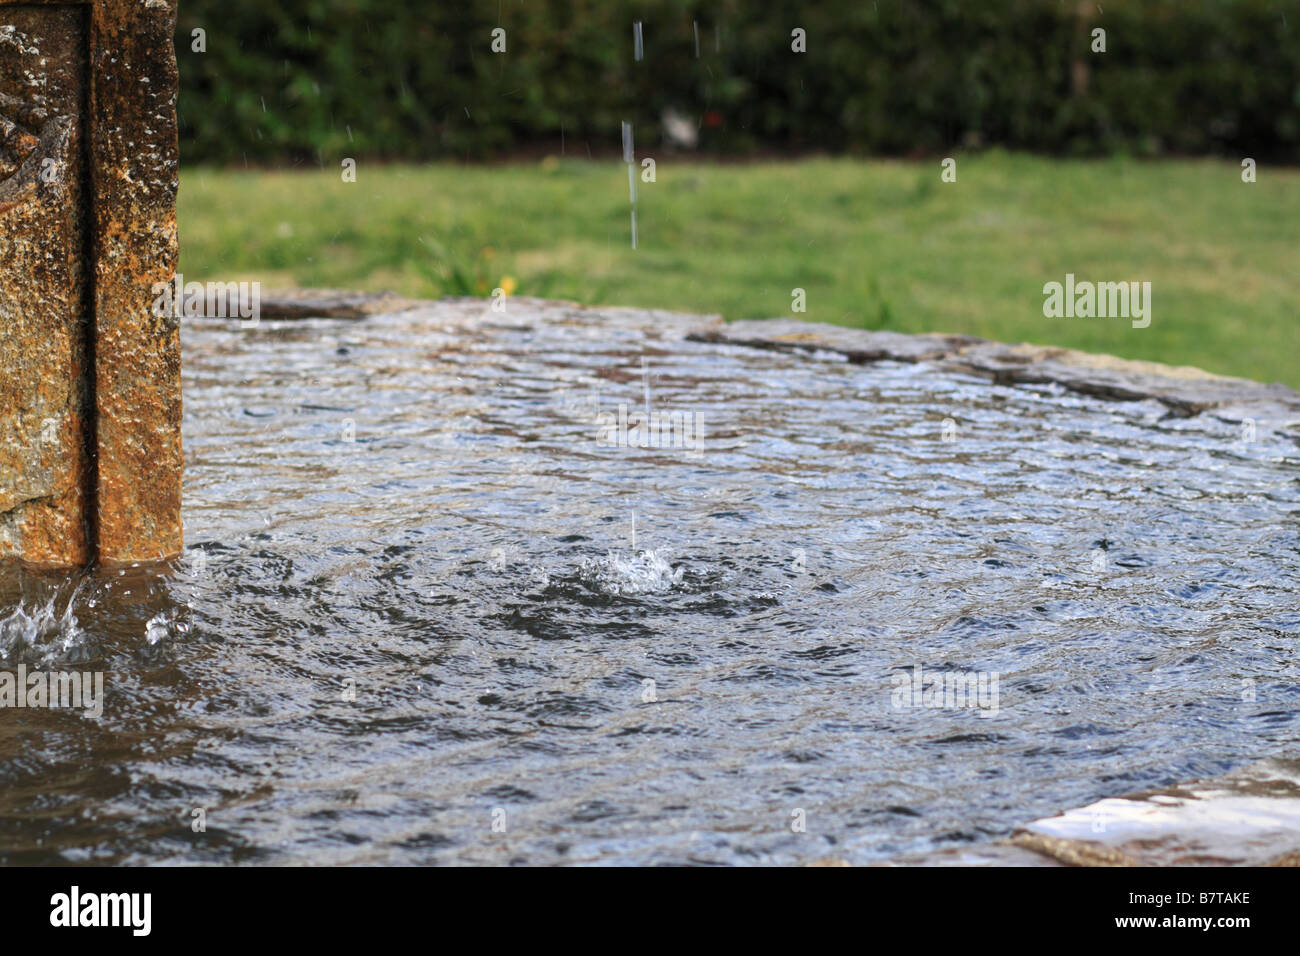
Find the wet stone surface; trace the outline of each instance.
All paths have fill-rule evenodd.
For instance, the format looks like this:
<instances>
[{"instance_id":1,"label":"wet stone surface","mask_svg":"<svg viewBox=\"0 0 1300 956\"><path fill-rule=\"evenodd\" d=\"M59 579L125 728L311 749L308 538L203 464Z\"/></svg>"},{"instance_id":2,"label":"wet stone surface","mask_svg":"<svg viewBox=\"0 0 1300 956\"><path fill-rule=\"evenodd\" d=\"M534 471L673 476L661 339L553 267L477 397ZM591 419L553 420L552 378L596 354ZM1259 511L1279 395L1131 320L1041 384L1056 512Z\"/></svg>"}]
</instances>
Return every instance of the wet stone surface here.
<instances>
[{"instance_id":1,"label":"wet stone surface","mask_svg":"<svg viewBox=\"0 0 1300 956\"><path fill-rule=\"evenodd\" d=\"M171 279L176 263L176 70L171 34L175 16L175 0L96 0L84 3L0 2L0 317L5 333L0 344L0 556L60 566L150 559L173 555L181 549L180 343L175 318L153 315L153 284Z\"/></svg>"},{"instance_id":2,"label":"wet stone surface","mask_svg":"<svg viewBox=\"0 0 1300 956\"><path fill-rule=\"evenodd\" d=\"M806 355L702 340L722 327L701 317L513 300L497 314L483 300L435 303L362 320L195 321L185 324L186 554L171 569L99 572L76 581L0 569L0 667L80 668L106 674L102 716L33 709L0 724L0 862L873 863L940 851L1061 863L1025 846L988 847L1064 810L1234 772L1267 757L1296 757L1300 714L1297 445L1288 433L1261 428L1254 442L1211 412L1180 416L1158 397L1112 400L1049 381L1012 384L939 358L855 362L827 347ZM998 672L997 714L896 700L897 677L925 672ZM618 442L618 422L649 403L653 412L695 416L697 448ZM207 832L191 830L194 808L206 808Z\"/></svg>"},{"instance_id":3,"label":"wet stone surface","mask_svg":"<svg viewBox=\"0 0 1300 956\"><path fill-rule=\"evenodd\" d=\"M63 564L81 564L90 557L89 510L93 488L88 451L89 408L86 247L88 221L82 164L86 34L84 14L72 7L45 8L0 8L0 203L0 395L0 553Z\"/></svg>"},{"instance_id":4,"label":"wet stone surface","mask_svg":"<svg viewBox=\"0 0 1300 956\"><path fill-rule=\"evenodd\" d=\"M1013 837L1013 844L1076 865L1178 866L1193 865L1223 866L1300 865L1300 760L1268 760L1215 779L1190 782L1148 793L1105 800L1027 825Z\"/></svg>"},{"instance_id":5,"label":"wet stone surface","mask_svg":"<svg viewBox=\"0 0 1300 956\"><path fill-rule=\"evenodd\" d=\"M1300 866L1300 760L1264 760L1213 779L1186 782L1144 793L1109 798L1022 826L1006 841L895 857L888 866Z\"/></svg>"},{"instance_id":6,"label":"wet stone surface","mask_svg":"<svg viewBox=\"0 0 1300 956\"><path fill-rule=\"evenodd\" d=\"M1300 441L1300 393L1280 384L1266 384L1215 375L1196 368L1130 360L1050 346L999 343L971 337L938 334L908 335L886 331L868 331L786 319L738 321L691 334L695 340L739 345L796 353L831 353L861 365L879 361L926 362L986 377L1000 384L1046 384L1118 402L1158 401L1176 418L1203 414L1284 434Z\"/></svg>"}]
</instances>

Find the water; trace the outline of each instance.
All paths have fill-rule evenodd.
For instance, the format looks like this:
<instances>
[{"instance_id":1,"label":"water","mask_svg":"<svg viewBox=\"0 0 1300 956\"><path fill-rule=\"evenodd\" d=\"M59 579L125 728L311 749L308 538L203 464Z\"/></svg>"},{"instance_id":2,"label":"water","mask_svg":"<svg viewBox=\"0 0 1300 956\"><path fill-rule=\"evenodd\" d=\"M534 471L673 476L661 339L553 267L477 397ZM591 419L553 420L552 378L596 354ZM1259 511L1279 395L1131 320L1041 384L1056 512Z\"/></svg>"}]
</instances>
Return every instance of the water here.
<instances>
[{"instance_id":1,"label":"water","mask_svg":"<svg viewBox=\"0 0 1300 956\"><path fill-rule=\"evenodd\" d=\"M105 672L103 715L67 710L0 710L0 863L788 863L835 857L858 863L1003 836L1021 823L1098 800L1296 753L1300 461L1295 444L1265 433L1246 445L1238 427L1206 417L1168 420L1158 403L1108 403L1047 386L1006 388L923 365L869 365L682 341L684 319L525 307L493 315L478 301L365 321L192 323L185 329L186 555L171 568L101 572L78 579L0 569L0 644L4 666ZM924 670L999 673L998 713L894 705L893 676ZM700 451L603 446L594 415L645 408L647 388L655 412L681 412L703 427Z\"/></svg>"}]
</instances>

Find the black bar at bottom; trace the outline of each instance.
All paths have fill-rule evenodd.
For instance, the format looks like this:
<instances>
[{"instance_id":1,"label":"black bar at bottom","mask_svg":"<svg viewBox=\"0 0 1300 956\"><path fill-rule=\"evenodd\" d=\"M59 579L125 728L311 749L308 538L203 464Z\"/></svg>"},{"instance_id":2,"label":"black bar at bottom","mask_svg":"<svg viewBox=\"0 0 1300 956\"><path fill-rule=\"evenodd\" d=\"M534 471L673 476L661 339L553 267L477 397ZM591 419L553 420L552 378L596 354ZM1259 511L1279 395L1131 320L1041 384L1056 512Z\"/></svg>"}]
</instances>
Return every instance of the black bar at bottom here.
<instances>
[{"instance_id":1,"label":"black bar at bottom","mask_svg":"<svg viewBox=\"0 0 1300 956\"><path fill-rule=\"evenodd\" d=\"M352 938L372 944L392 934L468 938L496 947L509 938L603 940L612 945L635 937L652 946L716 936L731 941L783 929L806 937L805 942L847 933L865 943L884 931L948 944L1046 931L1054 941L1133 938L1148 943L1197 935L1226 943L1290 931L1297 878L1289 869L1015 869L837 868L782 874L754 870L730 874L654 870L546 873L373 869L281 869L236 867L161 869L11 869L0 871L0 885L8 910L6 938L15 941L32 935L81 943L202 940L207 945L287 942L299 947L318 942L334 948Z\"/></svg>"}]
</instances>

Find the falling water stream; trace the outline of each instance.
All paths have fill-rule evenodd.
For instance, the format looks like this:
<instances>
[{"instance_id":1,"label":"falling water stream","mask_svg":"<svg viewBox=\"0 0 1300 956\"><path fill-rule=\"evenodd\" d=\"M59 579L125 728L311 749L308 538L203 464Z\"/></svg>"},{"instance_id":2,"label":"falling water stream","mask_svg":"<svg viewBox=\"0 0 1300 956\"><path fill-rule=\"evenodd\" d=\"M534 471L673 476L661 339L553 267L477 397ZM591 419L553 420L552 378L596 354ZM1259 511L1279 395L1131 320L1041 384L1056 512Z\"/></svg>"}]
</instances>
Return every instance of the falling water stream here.
<instances>
[{"instance_id":1,"label":"falling water stream","mask_svg":"<svg viewBox=\"0 0 1300 956\"><path fill-rule=\"evenodd\" d=\"M1239 427L1205 416L1171 419L1157 402L1106 402L1051 385L1006 387L922 363L867 365L686 341L684 316L512 305L505 316L465 301L361 321L193 322L184 329L187 550L173 565L67 576L0 567L1 666L104 673L102 715L67 709L6 710L0 723L0 863L796 863L832 857L858 863L1004 836L1020 823L1105 798L1227 771L1262 757L1297 755L1300 534L1300 450L1271 432L1243 443ZM998 674L996 708L900 705L894 688L916 672ZM619 447L597 425L647 405L700 427L696 447Z\"/></svg>"}]
</instances>

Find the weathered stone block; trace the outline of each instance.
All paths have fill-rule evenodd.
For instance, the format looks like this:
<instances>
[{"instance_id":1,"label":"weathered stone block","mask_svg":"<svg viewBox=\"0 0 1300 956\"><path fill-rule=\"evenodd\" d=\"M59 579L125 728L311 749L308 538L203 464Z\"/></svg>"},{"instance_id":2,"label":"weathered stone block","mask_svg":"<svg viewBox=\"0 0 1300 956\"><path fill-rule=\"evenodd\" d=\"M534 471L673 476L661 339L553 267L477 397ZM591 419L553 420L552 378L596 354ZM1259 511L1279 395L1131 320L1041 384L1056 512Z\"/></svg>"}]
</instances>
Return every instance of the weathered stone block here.
<instances>
[{"instance_id":1,"label":"weathered stone block","mask_svg":"<svg viewBox=\"0 0 1300 956\"><path fill-rule=\"evenodd\" d=\"M92 0L82 3L0 0L0 556L61 565L154 559L181 550L181 416L179 327L174 317L153 315L154 284L170 280L176 269L175 201L178 161L175 112L177 77L172 41L176 0Z\"/></svg>"}]
</instances>

